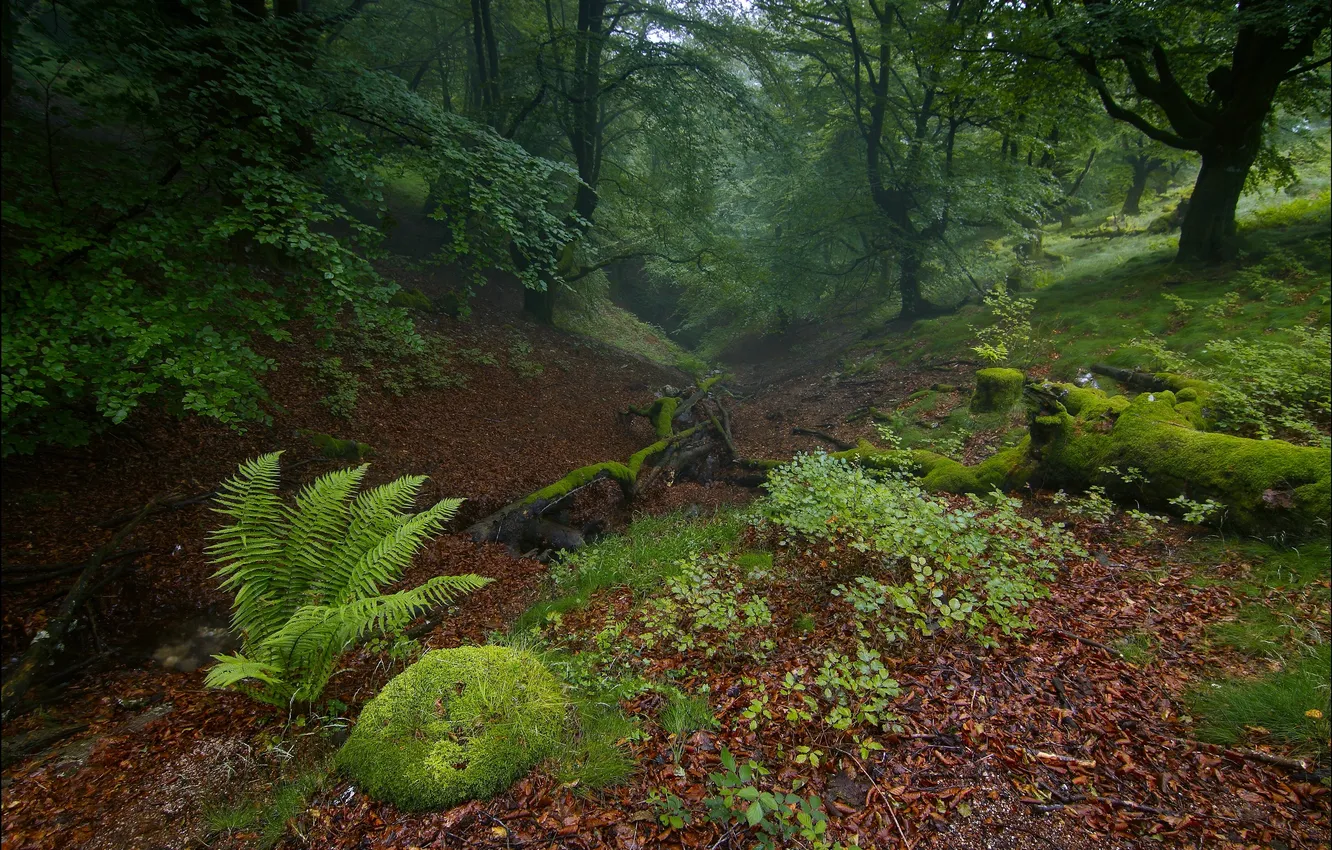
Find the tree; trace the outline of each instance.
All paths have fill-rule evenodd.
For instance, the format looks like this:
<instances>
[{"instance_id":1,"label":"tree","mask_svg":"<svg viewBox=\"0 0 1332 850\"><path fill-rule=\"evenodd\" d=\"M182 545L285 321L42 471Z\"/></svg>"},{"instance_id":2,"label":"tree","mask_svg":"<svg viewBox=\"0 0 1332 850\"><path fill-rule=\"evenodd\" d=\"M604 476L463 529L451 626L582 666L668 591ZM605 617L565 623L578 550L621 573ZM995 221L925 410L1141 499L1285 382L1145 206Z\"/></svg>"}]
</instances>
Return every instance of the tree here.
<instances>
[{"instance_id":1,"label":"tree","mask_svg":"<svg viewBox=\"0 0 1332 850\"><path fill-rule=\"evenodd\" d=\"M1233 257L1237 250L1235 211L1248 175L1264 148L1264 131L1280 99L1311 105L1298 89L1311 86L1325 90L1329 25L1332 9L1325 0L1242 0L1237 4L1216 3L1202 6L1177 0L1151 6L1130 5L1122 0L1042 0L1041 7L1059 47L1083 73L1111 117L1127 123L1155 142L1200 154L1202 163L1182 226L1178 254L1180 260L1219 261ZM1327 112L1326 94L1317 108Z\"/></svg>"},{"instance_id":2,"label":"tree","mask_svg":"<svg viewBox=\"0 0 1332 850\"><path fill-rule=\"evenodd\" d=\"M516 242L529 260L523 273L535 283L571 237L556 206L573 176L471 121L442 111L387 73L376 72L328 48L365 2L320 17L296 2L237 2L212 6L181 2L77 2L34 6L5 35L16 78L4 112L3 452L30 451L42 443L79 444L148 401L177 413L197 413L236 425L268 415L259 374L275 366L251 345L256 334L286 340L288 320L307 316L325 330L343 318L388 328L406 348L421 344L405 312L388 306L396 286L378 276L370 262L379 233L348 211L347 202L378 210L383 172L410 166L442 186L441 205L453 236L445 251L475 272L510 267L507 256L488 247Z\"/></svg>"}]
</instances>

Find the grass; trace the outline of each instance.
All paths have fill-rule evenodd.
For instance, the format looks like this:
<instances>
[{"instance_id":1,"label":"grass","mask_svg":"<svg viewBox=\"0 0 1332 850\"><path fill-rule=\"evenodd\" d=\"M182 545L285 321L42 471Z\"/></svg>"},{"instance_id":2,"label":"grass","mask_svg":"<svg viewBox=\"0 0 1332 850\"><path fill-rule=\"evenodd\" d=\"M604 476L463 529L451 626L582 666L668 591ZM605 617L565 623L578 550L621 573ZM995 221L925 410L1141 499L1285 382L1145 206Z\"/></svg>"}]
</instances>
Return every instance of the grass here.
<instances>
[{"instance_id":1,"label":"grass","mask_svg":"<svg viewBox=\"0 0 1332 850\"><path fill-rule=\"evenodd\" d=\"M679 512L657 517L639 517L619 535L609 536L574 553L551 570L557 596L532 606L515 622L514 631L519 632L541 627L555 616L584 606L595 592L607 587L628 586L641 593L659 587L662 577L674 574L677 562L695 553L728 551L736 544L747 525L742 513L736 510L723 510L711 517L690 518Z\"/></svg>"},{"instance_id":2,"label":"grass","mask_svg":"<svg viewBox=\"0 0 1332 850\"><path fill-rule=\"evenodd\" d=\"M1208 630L1209 636L1217 643L1250 657L1267 657L1287 651L1292 642L1304 634L1306 630L1299 624L1296 611L1286 606L1274 607L1261 603L1245 605L1237 613L1234 619L1214 624Z\"/></svg>"},{"instance_id":3,"label":"grass","mask_svg":"<svg viewBox=\"0 0 1332 850\"><path fill-rule=\"evenodd\" d=\"M1189 699L1191 709L1200 720L1195 733L1200 740L1230 746L1252 737L1274 740L1303 753L1325 755L1329 752L1330 726L1329 681L1332 676L1332 651L1327 643L1298 652L1280 671L1265 676L1204 684L1191 693Z\"/></svg>"},{"instance_id":4,"label":"grass","mask_svg":"<svg viewBox=\"0 0 1332 850\"><path fill-rule=\"evenodd\" d=\"M1238 287L1236 266L1198 268L1174 264L1174 238L1146 235L1079 241L1069 233L1047 232L1046 249L1055 258L1043 274L1050 283L1023 296L1034 298L1032 345L1013 359L1017 369L1049 365L1052 379L1069 380L1095 361L1124 367L1143 366L1146 352L1130 346L1131 341L1149 334L1165 339L1170 349L1198 358L1211 340L1247 335L1260 328L1266 340L1292 342L1291 328L1329 323L1329 196L1324 184L1308 181L1312 194L1293 198L1267 192L1260 198L1246 197L1240 224L1247 265L1275 256L1295 256L1309 273L1290 277L1276 293L1260 298ZM916 322L905 336L897 334L864 343L847 358L868 369L884 361L956 357L975 344L975 328L989 322L988 312L974 304L951 315ZM1206 308L1236 290L1244 297L1229 315L1208 315ZM1165 294L1191 301L1196 308L1183 319ZM1160 213L1159 208L1144 215L1144 221Z\"/></svg>"},{"instance_id":5,"label":"grass","mask_svg":"<svg viewBox=\"0 0 1332 850\"><path fill-rule=\"evenodd\" d=\"M555 323L557 327L595 339L617 349L665 366L677 368L696 378L701 376L708 370L708 364L698 356L689 352L670 339L664 330L641 320L628 311L617 306L603 296L570 297L556 308Z\"/></svg>"},{"instance_id":6,"label":"grass","mask_svg":"<svg viewBox=\"0 0 1332 850\"><path fill-rule=\"evenodd\" d=\"M557 763L557 777L561 783L576 783L580 788L599 789L624 782L632 776L636 768L634 760L625 748L627 742L638 734L638 725L614 706L591 700L576 703L578 714L578 728L565 747Z\"/></svg>"},{"instance_id":7,"label":"grass","mask_svg":"<svg viewBox=\"0 0 1332 850\"><path fill-rule=\"evenodd\" d=\"M1209 566L1238 562L1247 563L1248 569L1240 578L1227 582L1244 595L1262 597L1271 589L1296 590L1326 583L1332 575L1332 546L1326 543L1310 541L1294 548L1280 548L1267 541L1238 539L1220 540L1213 538L1194 542L1187 554L1189 560L1199 566L1193 580L1197 584L1214 584L1218 580L1206 572Z\"/></svg>"},{"instance_id":8,"label":"grass","mask_svg":"<svg viewBox=\"0 0 1332 850\"><path fill-rule=\"evenodd\" d=\"M1152 662L1156 656L1157 641L1149 634L1142 632L1133 632L1117 642L1116 647L1124 660L1134 665L1143 666Z\"/></svg>"},{"instance_id":9,"label":"grass","mask_svg":"<svg viewBox=\"0 0 1332 850\"><path fill-rule=\"evenodd\" d=\"M246 799L235 802L227 802L204 807L204 818L208 834L212 836L242 832L253 832L258 834L254 845L262 850L276 847L303 813L309 800L322 789L329 775L329 765L321 763L276 786L271 797L266 799Z\"/></svg>"}]
</instances>

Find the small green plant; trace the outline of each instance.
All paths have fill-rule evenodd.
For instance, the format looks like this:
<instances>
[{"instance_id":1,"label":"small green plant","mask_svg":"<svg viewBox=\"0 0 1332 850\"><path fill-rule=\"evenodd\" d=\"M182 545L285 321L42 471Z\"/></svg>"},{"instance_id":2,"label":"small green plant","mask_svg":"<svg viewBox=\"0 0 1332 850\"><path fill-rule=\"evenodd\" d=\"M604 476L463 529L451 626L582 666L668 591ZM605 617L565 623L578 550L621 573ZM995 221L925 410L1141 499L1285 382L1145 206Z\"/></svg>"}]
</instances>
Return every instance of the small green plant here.
<instances>
[{"instance_id":1,"label":"small green plant","mask_svg":"<svg viewBox=\"0 0 1332 850\"><path fill-rule=\"evenodd\" d=\"M1184 325L1196 307L1195 304L1171 293L1164 293L1163 298L1171 305L1170 322L1171 327L1176 329Z\"/></svg>"},{"instance_id":2,"label":"small green plant","mask_svg":"<svg viewBox=\"0 0 1332 850\"><path fill-rule=\"evenodd\" d=\"M626 749L626 742L636 737L639 730L634 720L626 716L615 705L593 700L584 700L576 703L578 723L575 730L559 747L557 778L563 784L574 784L583 789L599 789L622 783L632 776L636 768L635 760Z\"/></svg>"},{"instance_id":3,"label":"small green plant","mask_svg":"<svg viewBox=\"0 0 1332 850\"><path fill-rule=\"evenodd\" d=\"M814 631L816 627L816 621L813 615L808 613L804 613L797 616L793 624L795 631L806 634Z\"/></svg>"},{"instance_id":4,"label":"small green plant","mask_svg":"<svg viewBox=\"0 0 1332 850\"><path fill-rule=\"evenodd\" d=\"M979 344L971 348L984 362L993 365L1005 363L1018 354L1031 340L1031 315L1035 306L1035 299L1015 297L1009 293L1007 286L1001 285L993 288L985 295L984 302L993 317L993 323L983 328L974 328Z\"/></svg>"},{"instance_id":5,"label":"small green plant","mask_svg":"<svg viewBox=\"0 0 1332 850\"><path fill-rule=\"evenodd\" d=\"M300 491L292 508L278 497L280 451L242 464L237 475L221 486L217 511L233 519L233 523L214 532L207 552L217 565L223 588L234 593L232 628L242 639L242 650L234 655L219 655L205 682L212 687L237 687L265 702L284 706L295 700L311 702L318 698L346 648L369 633L383 634L403 627L424 608L447 603L492 581L477 575L436 576L414 589L382 596L378 589L397 580L427 536L437 532L456 511L462 500L447 499L420 513L409 513L425 476L408 476L357 495L369 464L328 473Z\"/></svg>"},{"instance_id":6,"label":"small green plant","mask_svg":"<svg viewBox=\"0 0 1332 850\"><path fill-rule=\"evenodd\" d=\"M1082 497L1071 497L1063 490L1057 491L1052 500L1056 505L1063 505L1071 513L1098 523L1104 523L1115 514L1115 503L1107 496L1105 487L1097 485L1090 486Z\"/></svg>"},{"instance_id":7,"label":"small green plant","mask_svg":"<svg viewBox=\"0 0 1332 850\"><path fill-rule=\"evenodd\" d=\"M313 369L316 383L325 395L319 400L335 417L349 418L354 411L358 400L360 388L360 379L354 374L345 370L341 357L321 357L320 359L302 364L307 368Z\"/></svg>"},{"instance_id":8,"label":"small green plant","mask_svg":"<svg viewBox=\"0 0 1332 850\"><path fill-rule=\"evenodd\" d=\"M716 724L706 693L693 696L672 689L659 715L659 719L663 729L676 739L682 741L695 732L713 728Z\"/></svg>"},{"instance_id":9,"label":"small green plant","mask_svg":"<svg viewBox=\"0 0 1332 850\"><path fill-rule=\"evenodd\" d=\"M775 850L801 843L808 847L826 850L843 847L840 843L830 843L827 836L830 821L818 795L802 796L796 793L801 783L797 779L789 792L765 789L759 784L765 781L770 772L753 759L740 764L728 749L722 748L720 755L722 771L708 775L716 793L704 800L710 821L726 827L735 826L748 830L762 850Z\"/></svg>"},{"instance_id":10,"label":"small green plant","mask_svg":"<svg viewBox=\"0 0 1332 850\"><path fill-rule=\"evenodd\" d=\"M647 800L648 804L656 810L658 822L664 827L674 830L679 830L692 823L693 817L683 801L679 797L663 788L654 788L649 793Z\"/></svg>"},{"instance_id":11,"label":"small green plant","mask_svg":"<svg viewBox=\"0 0 1332 850\"><path fill-rule=\"evenodd\" d=\"M832 651L828 652L815 680L828 708L825 717L826 724L834 729L847 730L856 727L873 727L894 728L896 717L889 710L889 705L902 693L898 682L889 675L877 651L861 646L857 650L855 658Z\"/></svg>"},{"instance_id":12,"label":"small green plant","mask_svg":"<svg viewBox=\"0 0 1332 850\"><path fill-rule=\"evenodd\" d=\"M1233 291L1227 293L1204 310L1207 316L1218 320L1231 317L1238 311L1241 305L1240 295Z\"/></svg>"},{"instance_id":13,"label":"small green plant","mask_svg":"<svg viewBox=\"0 0 1332 850\"><path fill-rule=\"evenodd\" d=\"M772 625L772 614L765 600L748 592L743 581L732 577L736 569L727 559L716 556L696 556L681 562L678 574L667 578L665 593L646 603L642 621L644 629L638 636L646 648L665 645L681 653L701 648L709 658L721 651L736 652L748 641L748 632ZM771 640L763 640L756 648L761 650L771 648Z\"/></svg>"},{"instance_id":14,"label":"small green plant","mask_svg":"<svg viewBox=\"0 0 1332 850\"><path fill-rule=\"evenodd\" d=\"M1225 505L1210 499L1200 502L1194 501L1182 495L1169 500L1169 504L1179 509L1185 521L1192 524L1205 524L1216 518L1224 517Z\"/></svg>"}]
</instances>

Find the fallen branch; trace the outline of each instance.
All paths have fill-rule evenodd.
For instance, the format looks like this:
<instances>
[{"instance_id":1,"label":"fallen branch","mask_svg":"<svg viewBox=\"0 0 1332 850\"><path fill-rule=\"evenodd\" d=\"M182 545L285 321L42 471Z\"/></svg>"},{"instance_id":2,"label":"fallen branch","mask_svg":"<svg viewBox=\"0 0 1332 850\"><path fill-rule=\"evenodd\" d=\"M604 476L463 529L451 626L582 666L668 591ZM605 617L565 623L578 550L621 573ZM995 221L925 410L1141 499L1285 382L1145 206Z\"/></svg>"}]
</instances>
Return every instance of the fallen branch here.
<instances>
[{"instance_id":1,"label":"fallen branch","mask_svg":"<svg viewBox=\"0 0 1332 850\"><path fill-rule=\"evenodd\" d=\"M4 738L0 746L0 766L7 767L11 764L28 756L42 752L61 740L88 729L89 724L75 724L63 726L46 727Z\"/></svg>"},{"instance_id":2,"label":"fallen branch","mask_svg":"<svg viewBox=\"0 0 1332 850\"><path fill-rule=\"evenodd\" d=\"M4 585L6 589L34 584L43 583L51 580L83 571L88 567L88 561L77 564L58 564L47 567L34 566L30 567L5 567L6 572L20 571L38 573L40 574L4 580ZM149 550L143 548L138 548L117 553L106 558L103 563L108 564L125 558L142 554Z\"/></svg>"},{"instance_id":3,"label":"fallen branch","mask_svg":"<svg viewBox=\"0 0 1332 850\"><path fill-rule=\"evenodd\" d=\"M822 431L800 427L795 427L790 431L794 435L802 435L814 437L835 446L839 451L847 451L855 448L855 444L847 442L826 433Z\"/></svg>"},{"instance_id":4,"label":"fallen branch","mask_svg":"<svg viewBox=\"0 0 1332 850\"><path fill-rule=\"evenodd\" d=\"M1183 739L1153 732L1154 736L1173 743L1196 748L1223 755L1236 759L1254 761L1284 768L1289 770L1307 773L1312 772L1313 766L1304 760L1279 756L1256 750L1227 748L1219 745L1188 739Z\"/></svg>"},{"instance_id":5,"label":"fallen branch","mask_svg":"<svg viewBox=\"0 0 1332 850\"><path fill-rule=\"evenodd\" d=\"M21 707L29 689L37 678L39 671L45 669L56 649L62 647L65 638L76 621L76 616L84 604L101 585L96 579L97 571L110 556L118 550L125 539L152 510L157 504L154 500L141 508L136 515L119 529L108 542L94 552L78 579L67 595L59 611L48 623L47 627L38 633L0 690L0 713L8 719Z\"/></svg>"},{"instance_id":6,"label":"fallen branch","mask_svg":"<svg viewBox=\"0 0 1332 850\"><path fill-rule=\"evenodd\" d=\"M1065 630L1049 627L1042 627L1043 631L1064 637L1104 651L1116 658L1122 658L1122 653L1115 649L1103 643L1076 634Z\"/></svg>"}]
</instances>

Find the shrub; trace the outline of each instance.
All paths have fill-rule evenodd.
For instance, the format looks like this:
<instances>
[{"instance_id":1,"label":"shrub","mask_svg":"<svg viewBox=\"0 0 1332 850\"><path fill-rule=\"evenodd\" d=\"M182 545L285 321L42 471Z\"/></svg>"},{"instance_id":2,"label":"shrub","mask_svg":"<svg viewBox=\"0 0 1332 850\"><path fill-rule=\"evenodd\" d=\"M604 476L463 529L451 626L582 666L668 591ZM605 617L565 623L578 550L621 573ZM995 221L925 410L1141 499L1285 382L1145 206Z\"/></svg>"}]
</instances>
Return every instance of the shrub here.
<instances>
[{"instance_id":1,"label":"shrub","mask_svg":"<svg viewBox=\"0 0 1332 850\"><path fill-rule=\"evenodd\" d=\"M205 682L212 687L241 687L259 700L279 705L316 699L335 669L338 658L350 644L372 632L382 633L403 627L424 608L449 602L492 581L476 575L436 576L414 589L381 596L378 589L397 580L427 535L435 534L456 511L462 500L447 499L420 513L408 514L425 476L409 476L356 495L369 465L327 473L300 491L293 509L278 497L279 451L242 464L237 475L222 486L217 510L235 522L213 533L209 553L218 565L223 588L234 592L232 628L243 640L242 650L233 656L219 655Z\"/></svg>"},{"instance_id":2,"label":"shrub","mask_svg":"<svg viewBox=\"0 0 1332 850\"><path fill-rule=\"evenodd\" d=\"M769 474L768 493L759 508L768 521L787 532L787 543L800 539L834 540L875 559L883 575L859 577L855 586L836 589L863 615L859 621L863 640L872 637L871 627L886 641L904 640L910 632L927 635L959 625L985 642L984 630L995 624L1005 635L1026 625L1017 612L1030 601L1046 592L1043 583L1064 556L1082 551L1060 525L1049 526L1017 514L1019 501L996 496L989 503L973 497L971 509L954 508L943 498L932 496L901 474L875 476L840 459L820 454L803 456Z\"/></svg>"},{"instance_id":3,"label":"shrub","mask_svg":"<svg viewBox=\"0 0 1332 850\"><path fill-rule=\"evenodd\" d=\"M407 810L442 809L468 799L483 799L503 790L541 760L554 753L562 737L567 705L560 683L531 653L506 647L486 646L433 651L392 680L366 705L352 733L335 762L369 794Z\"/></svg>"},{"instance_id":4,"label":"shrub","mask_svg":"<svg viewBox=\"0 0 1332 850\"><path fill-rule=\"evenodd\" d=\"M1013 297L1006 286L1002 285L992 289L985 295L984 302L993 316L993 324L975 330L979 343L971 349L986 362L996 364L1007 362L1018 353L1030 342L1032 330L1030 318L1035 305L1035 299Z\"/></svg>"}]
</instances>

